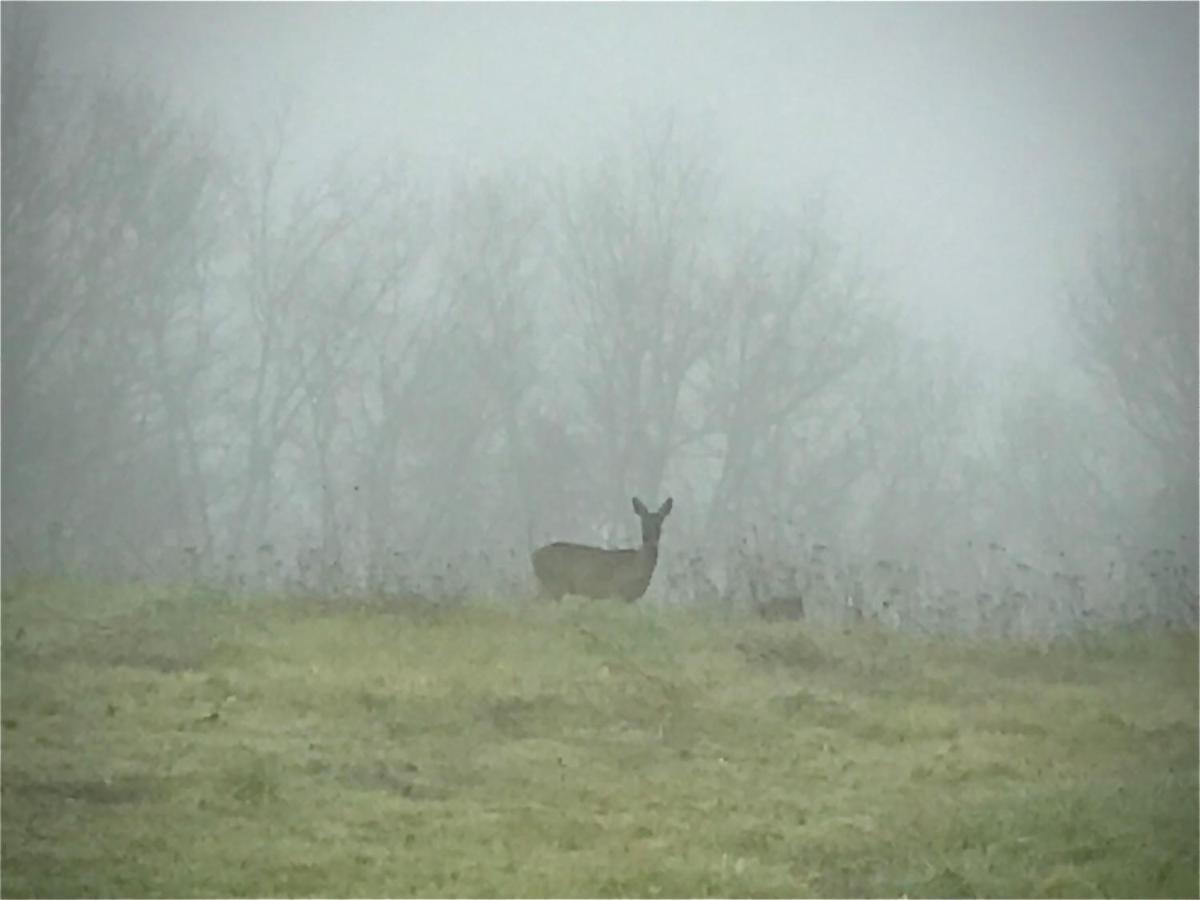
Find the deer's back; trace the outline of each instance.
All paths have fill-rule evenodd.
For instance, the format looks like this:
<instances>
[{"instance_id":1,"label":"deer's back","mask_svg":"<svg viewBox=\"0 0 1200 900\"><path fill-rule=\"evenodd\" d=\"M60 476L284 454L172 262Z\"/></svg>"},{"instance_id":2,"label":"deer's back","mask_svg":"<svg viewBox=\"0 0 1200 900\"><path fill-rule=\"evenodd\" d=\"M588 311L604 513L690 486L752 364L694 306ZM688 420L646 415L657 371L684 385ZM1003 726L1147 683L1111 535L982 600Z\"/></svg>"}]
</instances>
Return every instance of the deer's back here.
<instances>
[{"instance_id":1,"label":"deer's back","mask_svg":"<svg viewBox=\"0 0 1200 900\"><path fill-rule=\"evenodd\" d=\"M531 557L534 571L540 583L553 593L585 596L596 599L617 596L634 601L645 593L653 571L656 555L650 555L644 550L627 549L613 550L566 542L557 542L538 549Z\"/></svg>"}]
</instances>

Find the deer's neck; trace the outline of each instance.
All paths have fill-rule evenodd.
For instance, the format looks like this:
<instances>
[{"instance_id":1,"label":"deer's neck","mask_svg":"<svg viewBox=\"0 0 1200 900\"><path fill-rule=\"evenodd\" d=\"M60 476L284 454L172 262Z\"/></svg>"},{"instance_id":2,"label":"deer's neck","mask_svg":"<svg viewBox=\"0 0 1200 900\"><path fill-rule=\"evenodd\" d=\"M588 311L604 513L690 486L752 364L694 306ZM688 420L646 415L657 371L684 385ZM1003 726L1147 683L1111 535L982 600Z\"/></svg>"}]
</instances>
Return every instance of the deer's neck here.
<instances>
[{"instance_id":1,"label":"deer's neck","mask_svg":"<svg viewBox=\"0 0 1200 900\"><path fill-rule=\"evenodd\" d=\"M648 543L644 542L639 549L639 554L649 569L652 570L656 564L658 553L658 547L657 543Z\"/></svg>"}]
</instances>

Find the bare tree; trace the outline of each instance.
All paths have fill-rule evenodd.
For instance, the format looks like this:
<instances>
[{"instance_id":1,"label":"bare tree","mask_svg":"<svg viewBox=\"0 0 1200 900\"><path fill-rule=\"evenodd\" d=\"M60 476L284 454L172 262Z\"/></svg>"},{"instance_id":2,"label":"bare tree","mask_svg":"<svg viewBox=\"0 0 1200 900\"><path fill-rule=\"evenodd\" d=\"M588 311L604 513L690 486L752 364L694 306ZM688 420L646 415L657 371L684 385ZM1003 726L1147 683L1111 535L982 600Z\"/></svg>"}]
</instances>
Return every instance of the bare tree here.
<instances>
[{"instance_id":1,"label":"bare tree","mask_svg":"<svg viewBox=\"0 0 1200 900\"><path fill-rule=\"evenodd\" d=\"M498 443L489 456L489 497L476 498L480 509L491 510L494 521L506 523L495 537L502 544L530 531L533 515L535 477L522 424L522 407L538 376L535 341L536 305L544 266L536 243L541 234L542 212L536 194L515 172L508 177L497 175L468 182L452 199L441 267L443 289L449 292L464 345L460 361L466 365L477 409L470 417L493 433ZM513 523L520 522L524 527L514 530Z\"/></svg>"},{"instance_id":2,"label":"bare tree","mask_svg":"<svg viewBox=\"0 0 1200 900\"><path fill-rule=\"evenodd\" d=\"M1128 177L1118 193L1115 220L1093 245L1089 272L1068 294L1068 308L1081 360L1155 457L1163 489L1156 507L1169 538L1184 530L1194 534L1197 513L1195 481L1200 407L1197 397L1198 258L1197 144L1193 143L1183 152L1177 152L1169 162Z\"/></svg>"},{"instance_id":3,"label":"bare tree","mask_svg":"<svg viewBox=\"0 0 1200 900\"><path fill-rule=\"evenodd\" d=\"M600 164L560 190L558 268L570 305L570 330L578 335L581 370L582 421L589 432L606 506L613 521L623 521L626 493L635 492L657 495L681 429L688 375L711 344L717 323L717 311L706 298L706 254L711 242L716 200L714 168L702 144L684 136L670 119L664 124L641 128L627 149L609 152Z\"/></svg>"},{"instance_id":4,"label":"bare tree","mask_svg":"<svg viewBox=\"0 0 1200 900\"><path fill-rule=\"evenodd\" d=\"M289 493L290 513L302 514L305 500L315 506L323 559L327 563L339 554L338 486L331 456L355 365L397 302L412 265L413 253L393 213L408 197L397 173L385 169L372 178L356 178L344 162L310 187L283 184L287 144L286 114L282 114L269 133L253 172L241 187L244 250L237 260L236 290L243 303L236 306L241 340L227 345L232 402L225 404L229 434L241 437L232 445L241 460L234 482L229 552L237 556L262 541L272 542L278 483L286 449L312 460L311 468L299 475L304 463L291 459L292 473L309 490Z\"/></svg>"},{"instance_id":5,"label":"bare tree","mask_svg":"<svg viewBox=\"0 0 1200 900\"><path fill-rule=\"evenodd\" d=\"M523 424L525 398L536 380L534 332L541 259L536 243L542 217L536 195L512 172L468 179L455 189L432 222L427 296L408 321L398 324L387 347L380 346L378 393L370 398L366 446L371 448L366 469L373 486L368 499L371 584L377 589L396 589L420 574L428 589L444 593L463 588L477 566L496 578L499 558L511 560L532 519L530 481L534 476ZM463 508L475 510L475 516L461 516Z\"/></svg>"},{"instance_id":6,"label":"bare tree","mask_svg":"<svg viewBox=\"0 0 1200 900\"><path fill-rule=\"evenodd\" d=\"M862 481L851 496L859 518L856 529L868 558L927 564L953 565L955 547L972 528L972 515L978 512L979 486L966 475L983 456L980 446L981 423L979 404L983 395L981 377L964 354L951 343L897 334L878 347L857 392L855 404L862 419L856 442L862 448Z\"/></svg>"},{"instance_id":7,"label":"bare tree","mask_svg":"<svg viewBox=\"0 0 1200 900\"><path fill-rule=\"evenodd\" d=\"M211 322L203 301L217 247L216 235L223 209L222 164L209 134L177 116L162 94L105 79L93 84L63 81L41 68L36 20L4 13L4 414L8 427L4 457L6 522L20 522L25 538L51 527L80 562L127 558L146 568L164 545L204 541L210 533L194 400L201 388Z\"/></svg>"},{"instance_id":8,"label":"bare tree","mask_svg":"<svg viewBox=\"0 0 1200 900\"><path fill-rule=\"evenodd\" d=\"M415 214L422 206L417 189L405 172L393 163L376 165L365 187L365 198L343 244L316 278L305 318L308 328L304 344L312 352L300 354L310 437L301 444L309 461L307 481L318 491L320 554L323 570L345 573L350 561L345 544L348 526L358 518L356 508L361 501L354 468L343 463L357 454L357 444L349 421L357 396L371 385L366 374L374 343L384 334L395 334L399 319L409 310L419 289L414 283L427 243Z\"/></svg>"},{"instance_id":9,"label":"bare tree","mask_svg":"<svg viewBox=\"0 0 1200 900\"><path fill-rule=\"evenodd\" d=\"M1129 451L1130 433L1103 408L1091 390L1069 390L1066 384L1055 385L1045 373L1031 373L1026 382L1018 385L1001 410L996 464L1001 518L994 523L993 532L1010 536L1005 543L1018 545L1027 556L1038 546L1049 554L1064 550L1072 554L1112 542L1124 523L1131 521L1129 500L1138 496L1139 486L1154 478L1154 467L1145 455Z\"/></svg>"},{"instance_id":10,"label":"bare tree","mask_svg":"<svg viewBox=\"0 0 1200 900\"><path fill-rule=\"evenodd\" d=\"M862 470L851 462L853 445L846 442L857 425L854 373L872 364L882 330L881 308L860 263L838 247L819 196L799 219L778 219L744 234L706 293L723 326L697 371L702 413L693 433L716 448L718 465L709 516L710 539L722 542L744 527L748 507L760 522L765 515L782 520L798 513L811 517L818 508L843 501L845 491Z\"/></svg>"}]
</instances>

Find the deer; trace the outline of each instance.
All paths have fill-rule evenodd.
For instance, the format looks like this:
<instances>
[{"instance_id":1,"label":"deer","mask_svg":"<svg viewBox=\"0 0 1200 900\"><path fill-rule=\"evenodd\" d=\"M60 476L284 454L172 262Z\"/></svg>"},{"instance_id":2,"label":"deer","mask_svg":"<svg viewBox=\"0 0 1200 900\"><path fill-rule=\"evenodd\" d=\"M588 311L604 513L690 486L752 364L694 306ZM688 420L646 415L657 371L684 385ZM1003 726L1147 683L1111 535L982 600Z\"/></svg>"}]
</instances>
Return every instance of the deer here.
<instances>
[{"instance_id":1,"label":"deer","mask_svg":"<svg viewBox=\"0 0 1200 900\"><path fill-rule=\"evenodd\" d=\"M628 603L634 603L645 594L657 563L659 541L663 521L672 509L673 501L669 496L656 512L650 512L638 498L633 497L633 508L641 521L642 543L639 548L609 549L567 542L556 542L541 547L531 555L532 565L540 588L539 597L559 601L568 593L594 599L622 598Z\"/></svg>"}]
</instances>

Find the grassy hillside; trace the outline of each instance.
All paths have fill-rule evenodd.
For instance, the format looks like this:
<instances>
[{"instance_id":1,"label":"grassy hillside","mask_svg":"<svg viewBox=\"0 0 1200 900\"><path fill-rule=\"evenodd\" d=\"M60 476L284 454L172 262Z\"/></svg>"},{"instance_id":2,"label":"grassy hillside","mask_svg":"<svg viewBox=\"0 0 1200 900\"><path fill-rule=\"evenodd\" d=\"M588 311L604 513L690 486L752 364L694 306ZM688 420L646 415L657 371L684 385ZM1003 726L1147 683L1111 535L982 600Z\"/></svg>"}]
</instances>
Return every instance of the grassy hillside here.
<instances>
[{"instance_id":1,"label":"grassy hillside","mask_svg":"<svg viewBox=\"0 0 1200 900\"><path fill-rule=\"evenodd\" d=\"M60 585L25 586L3 602L3 895L8 896L534 895L751 896L1197 896L1197 636L1116 634L1052 646L924 641L862 627L846 632L790 623L734 621L596 603L443 610Z\"/></svg>"}]
</instances>

